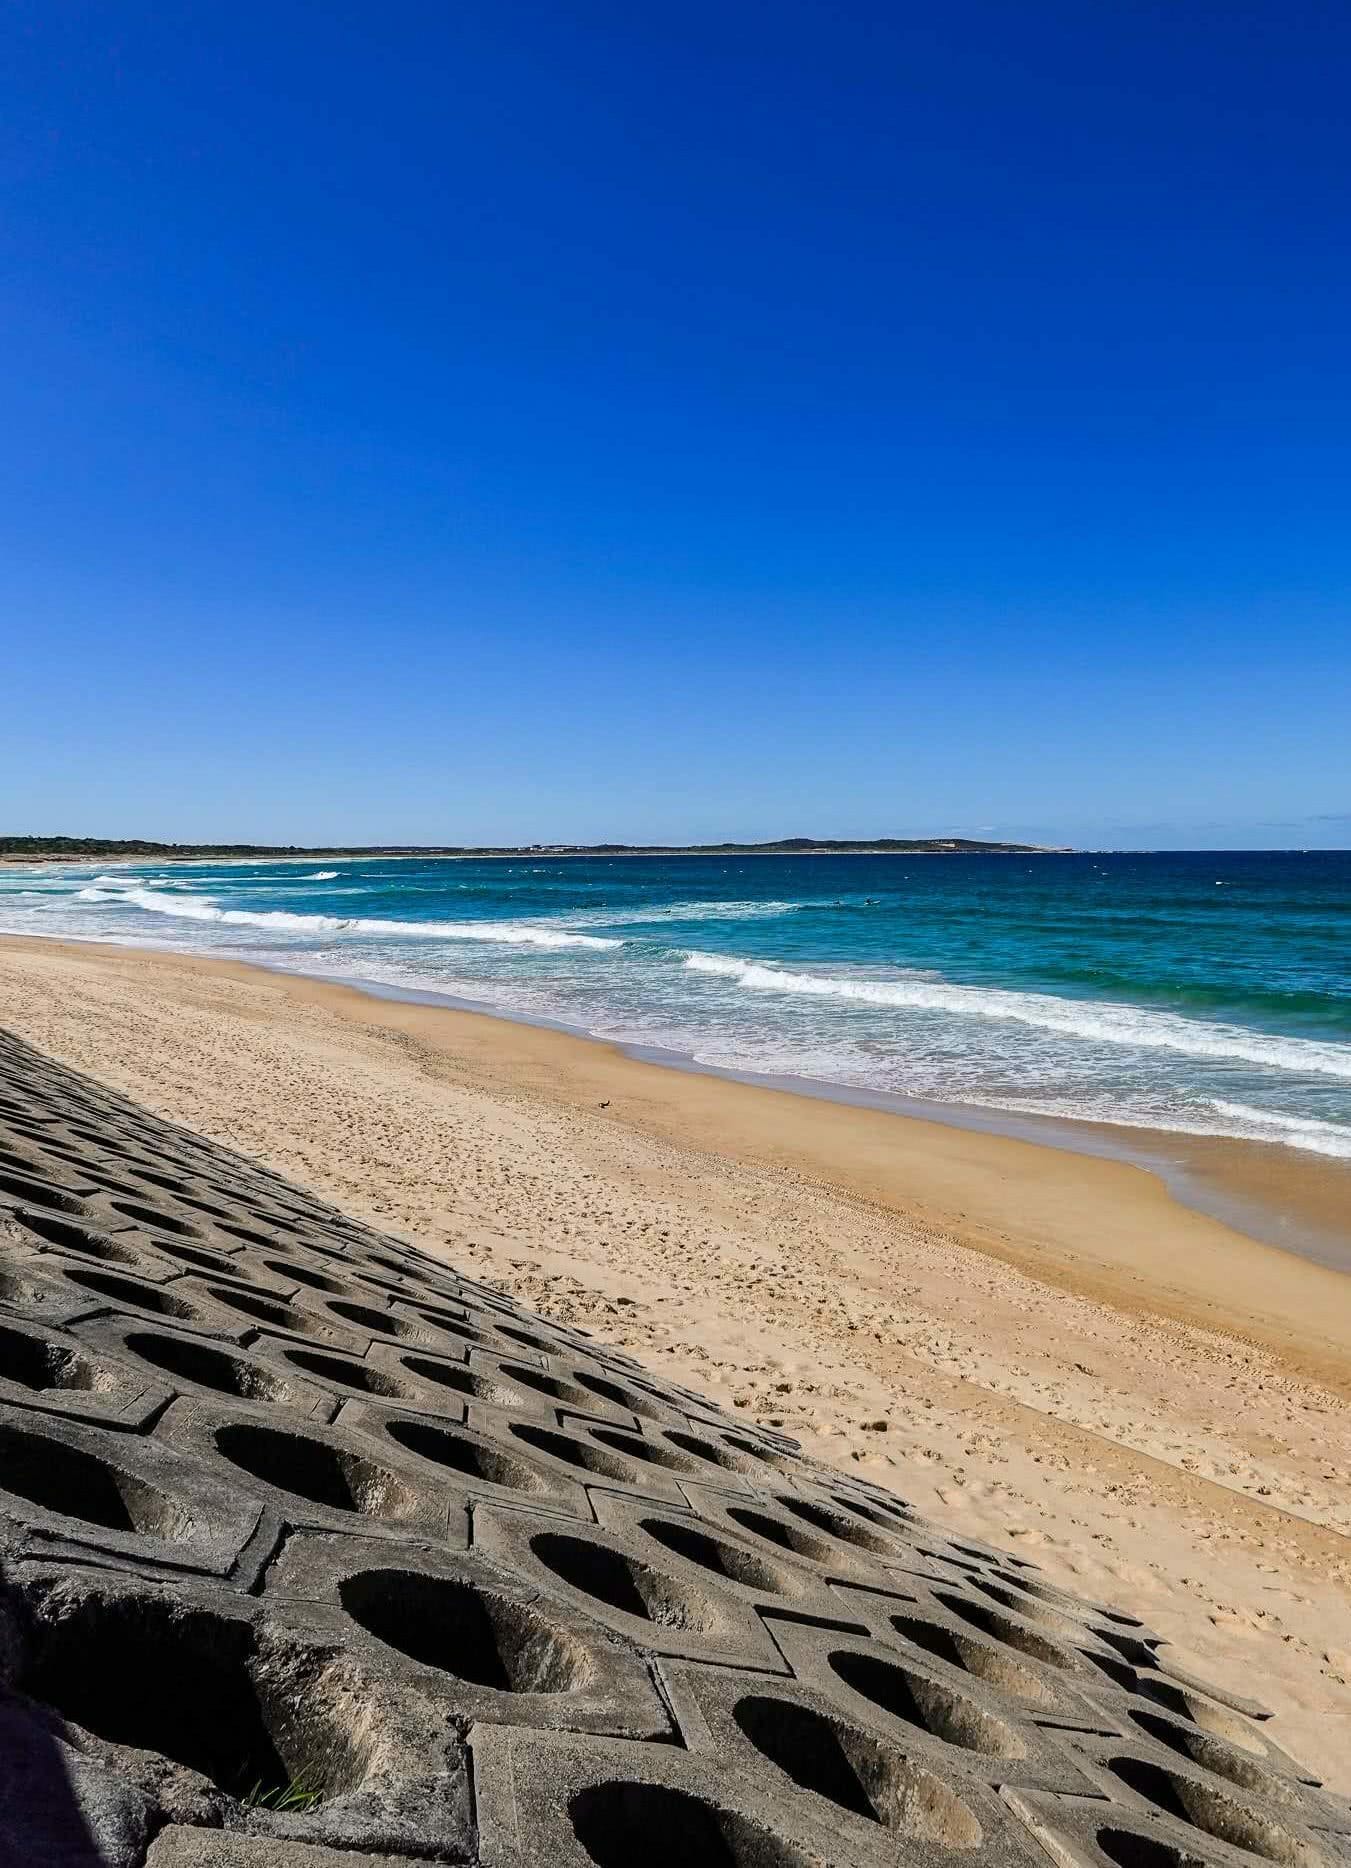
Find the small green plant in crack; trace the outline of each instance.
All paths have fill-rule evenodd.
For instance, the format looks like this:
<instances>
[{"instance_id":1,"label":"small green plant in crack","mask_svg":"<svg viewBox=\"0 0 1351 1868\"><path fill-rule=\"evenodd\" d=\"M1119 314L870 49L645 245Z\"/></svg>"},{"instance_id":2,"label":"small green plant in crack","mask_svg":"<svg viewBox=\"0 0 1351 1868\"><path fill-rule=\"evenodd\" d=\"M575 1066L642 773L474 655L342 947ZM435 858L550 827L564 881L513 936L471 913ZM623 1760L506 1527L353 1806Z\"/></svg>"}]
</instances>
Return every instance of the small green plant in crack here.
<instances>
[{"instance_id":1,"label":"small green plant in crack","mask_svg":"<svg viewBox=\"0 0 1351 1868\"><path fill-rule=\"evenodd\" d=\"M244 1809L305 1813L316 1807L322 1800L324 1791L309 1787L300 1777L286 1783L265 1788L262 1779L257 1780L241 1800Z\"/></svg>"}]
</instances>

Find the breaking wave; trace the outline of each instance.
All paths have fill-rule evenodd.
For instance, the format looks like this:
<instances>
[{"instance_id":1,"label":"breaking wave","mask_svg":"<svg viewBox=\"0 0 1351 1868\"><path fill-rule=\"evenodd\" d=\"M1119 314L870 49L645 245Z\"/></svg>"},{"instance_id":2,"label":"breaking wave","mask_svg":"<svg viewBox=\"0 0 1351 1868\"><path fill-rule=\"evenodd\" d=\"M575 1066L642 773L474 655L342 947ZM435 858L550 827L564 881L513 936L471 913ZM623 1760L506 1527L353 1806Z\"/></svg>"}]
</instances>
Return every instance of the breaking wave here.
<instances>
[{"instance_id":1,"label":"breaking wave","mask_svg":"<svg viewBox=\"0 0 1351 1868\"><path fill-rule=\"evenodd\" d=\"M554 925L564 927L657 925L668 922L705 921L743 921L769 919L797 912L808 904L797 901L740 901L696 900L657 905L620 906L572 911L554 918Z\"/></svg>"},{"instance_id":2,"label":"breaking wave","mask_svg":"<svg viewBox=\"0 0 1351 1868\"><path fill-rule=\"evenodd\" d=\"M448 940L477 941L555 949L569 947L609 949L623 945L620 939L591 936L520 922L403 921L364 917L349 918L275 910L268 911L222 908L207 896L168 897L156 890L139 887L107 889L94 884L78 892L76 899L93 902L123 903L153 913L183 919L234 926L249 926L278 932L336 934L350 933Z\"/></svg>"},{"instance_id":3,"label":"breaking wave","mask_svg":"<svg viewBox=\"0 0 1351 1868\"><path fill-rule=\"evenodd\" d=\"M1122 1046L1170 1051L1196 1058L1232 1060L1284 1072L1323 1075L1351 1081L1351 1048L1312 1040L1268 1035L1145 1008L1064 999L1048 994L966 986L920 978L879 979L802 973L754 961L695 952L684 959L688 970L729 979L747 991L789 994L1016 1023L1077 1038Z\"/></svg>"}]
</instances>

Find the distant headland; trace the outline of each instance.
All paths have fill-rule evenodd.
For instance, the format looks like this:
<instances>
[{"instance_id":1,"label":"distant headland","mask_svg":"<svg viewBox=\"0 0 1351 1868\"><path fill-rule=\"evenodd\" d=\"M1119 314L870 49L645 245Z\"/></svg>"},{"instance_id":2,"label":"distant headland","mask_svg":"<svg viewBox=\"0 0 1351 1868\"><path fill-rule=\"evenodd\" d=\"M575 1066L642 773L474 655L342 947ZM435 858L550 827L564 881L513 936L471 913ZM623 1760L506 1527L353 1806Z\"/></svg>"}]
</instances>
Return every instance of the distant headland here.
<instances>
[{"instance_id":1,"label":"distant headland","mask_svg":"<svg viewBox=\"0 0 1351 1868\"><path fill-rule=\"evenodd\" d=\"M417 846L413 845L321 846L168 842L138 839L112 839L59 836L0 836L0 862L180 860L208 859L305 860L322 857L363 858L493 858L538 857L780 855L1036 855L1066 852L1048 846L957 838L893 838L853 839L793 837L763 842L723 842L681 845L606 843L589 844L541 843L518 846Z\"/></svg>"}]
</instances>

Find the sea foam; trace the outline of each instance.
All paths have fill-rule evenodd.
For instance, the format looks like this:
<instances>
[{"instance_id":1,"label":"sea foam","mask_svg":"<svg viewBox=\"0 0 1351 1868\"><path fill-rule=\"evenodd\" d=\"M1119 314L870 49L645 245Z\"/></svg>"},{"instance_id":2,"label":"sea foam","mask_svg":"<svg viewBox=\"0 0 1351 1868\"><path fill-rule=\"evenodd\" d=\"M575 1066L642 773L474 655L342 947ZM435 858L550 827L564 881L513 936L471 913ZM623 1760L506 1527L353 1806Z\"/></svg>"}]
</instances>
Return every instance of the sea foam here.
<instances>
[{"instance_id":1,"label":"sea foam","mask_svg":"<svg viewBox=\"0 0 1351 1868\"><path fill-rule=\"evenodd\" d=\"M249 910L221 908L208 896L168 897L154 890L138 887L107 889L91 886L78 892L77 900L121 903L175 918L293 933L363 934L432 939L477 941L558 949L569 947L608 949L622 946L622 940L579 934L517 922L406 921L366 917L341 917L276 910Z\"/></svg>"},{"instance_id":2,"label":"sea foam","mask_svg":"<svg viewBox=\"0 0 1351 1868\"><path fill-rule=\"evenodd\" d=\"M863 977L809 974L729 956L691 952L684 964L691 971L730 979L747 991L805 996L1011 1022L1106 1044L1170 1051L1193 1057L1244 1062L1279 1071L1330 1076L1351 1082L1351 1048L1301 1038L1272 1036L1141 1007L1062 999L1054 995L970 986L910 977L886 980Z\"/></svg>"}]
</instances>

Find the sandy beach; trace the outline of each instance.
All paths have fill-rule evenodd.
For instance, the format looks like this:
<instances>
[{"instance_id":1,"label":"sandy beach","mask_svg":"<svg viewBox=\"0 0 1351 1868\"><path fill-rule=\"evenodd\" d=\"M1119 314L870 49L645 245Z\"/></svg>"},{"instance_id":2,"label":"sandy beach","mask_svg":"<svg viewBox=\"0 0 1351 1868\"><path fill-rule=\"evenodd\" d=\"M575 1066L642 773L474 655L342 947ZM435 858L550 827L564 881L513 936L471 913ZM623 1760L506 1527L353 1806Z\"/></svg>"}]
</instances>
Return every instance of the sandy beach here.
<instances>
[{"instance_id":1,"label":"sandy beach","mask_svg":"<svg viewBox=\"0 0 1351 1868\"><path fill-rule=\"evenodd\" d=\"M752 1418L783 1424L816 1456L882 1481L946 1527L1010 1548L1078 1591L1137 1609L1215 1681L1258 1697L1280 1716L1282 1742L1343 1790L1351 1786L1351 1288L1344 1273L1259 1242L1185 1205L1139 1166L662 1067L596 1042L469 1013L376 1000L353 990L225 963L127 949L0 940L0 1023L57 1057L506 1287L543 1312L582 1325ZM1290 1160L1312 1203L1330 1211L1342 1181L1311 1156Z\"/></svg>"}]
</instances>

